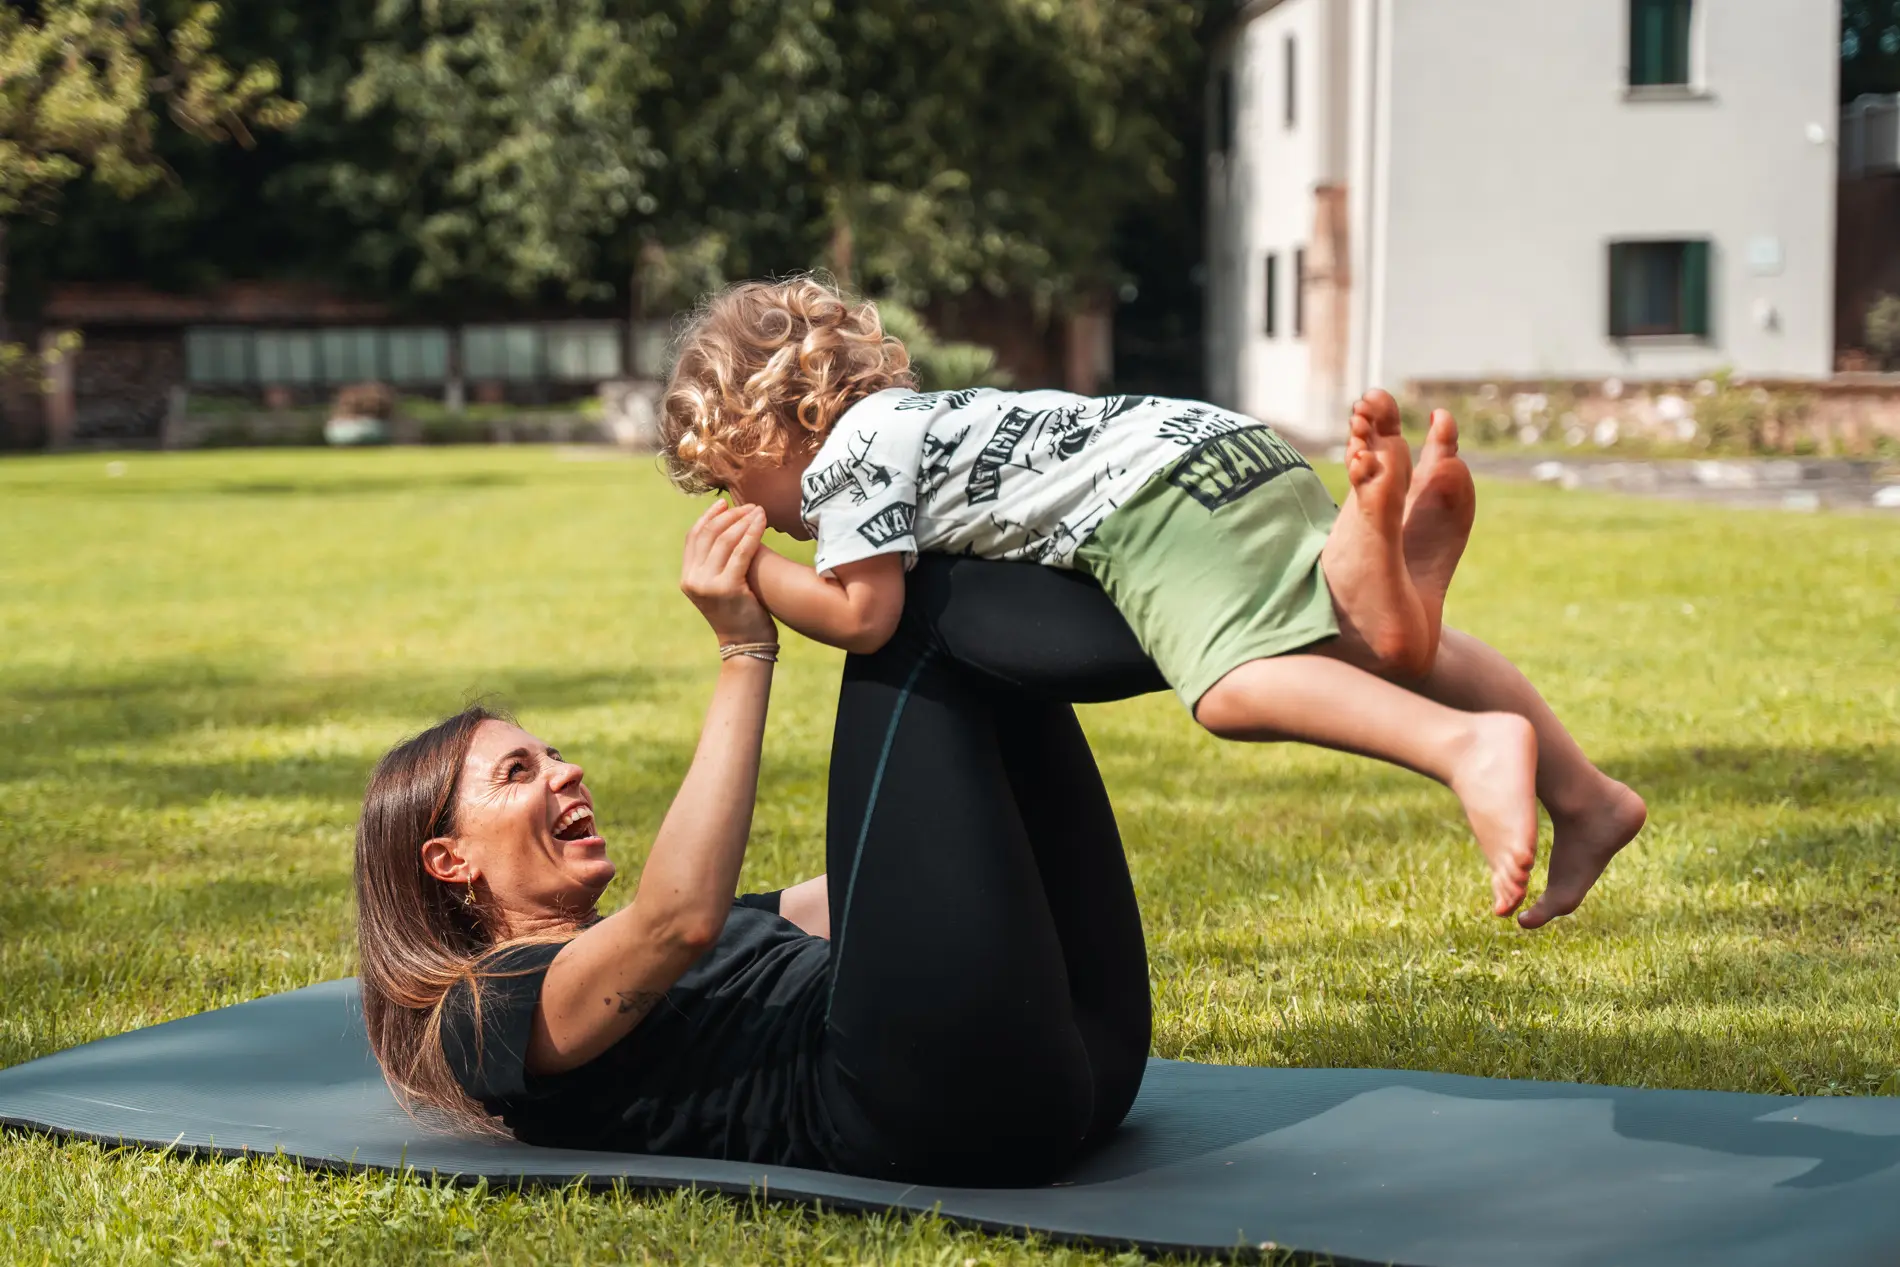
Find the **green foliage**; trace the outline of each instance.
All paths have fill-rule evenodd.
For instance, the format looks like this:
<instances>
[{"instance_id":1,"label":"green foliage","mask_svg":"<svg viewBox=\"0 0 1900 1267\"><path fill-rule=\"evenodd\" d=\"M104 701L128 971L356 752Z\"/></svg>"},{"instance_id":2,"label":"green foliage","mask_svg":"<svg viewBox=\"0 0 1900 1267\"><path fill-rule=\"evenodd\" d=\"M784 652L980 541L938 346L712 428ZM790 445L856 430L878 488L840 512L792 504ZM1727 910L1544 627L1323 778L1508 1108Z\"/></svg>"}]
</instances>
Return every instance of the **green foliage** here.
<instances>
[{"instance_id":1,"label":"green foliage","mask_svg":"<svg viewBox=\"0 0 1900 1267\"><path fill-rule=\"evenodd\" d=\"M636 14L610 0L383 0L376 11L381 38L365 47L345 101L351 117L378 116L390 130L393 162L371 167L350 154L335 154L330 174L336 196L383 213L420 256L412 282L426 292L472 277L521 295L553 282L578 298L607 292L595 271L598 242L630 216L654 209L646 177L667 158L632 107L667 81L658 57L672 23L661 5Z\"/></svg>"},{"instance_id":2,"label":"green foliage","mask_svg":"<svg viewBox=\"0 0 1900 1267\"><path fill-rule=\"evenodd\" d=\"M1008 387L1012 377L997 365L997 356L993 349L973 343L947 342L940 339L917 311L895 300L883 300L876 305L885 331L903 342L916 370L920 388L927 391L954 390L970 387Z\"/></svg>"},{"instance_id":3,"label":"green foliage","mask_svg":"<svg viewBox=\"0 0 1900 1267\"><path fill-rule=\"evenodd\" d=\"M671 0L635 6L613 0L384 0L346 100L352 117L381 120L393 143L391 161L338 154L329 169L330 195L385 225L420 256L408 282L424 292L484 281L524 295L552 285L576 296L606 296L614 266L634 275L648 307L677 306L731 278L828 263L867 290L908 300L980 287L1036 293L1051 301L1112 279L1111 231L1129 207L1169 197L1178 148L1165 113L1178 79L1197 63L1197 6L1184 0L1106 0L1077 6L1037 0L980 0L952 11L888 0Z\"/></svg>"},{"instance_id":4,"label":"green foliage","mask_svg":"<svg viewBox=\"0 0 1900 1267\"><path fill-rule=\"evenodd\" d=\"M211 48L220 11L215 3L195 3L169 29L150 17L139 0L50 0L37 6L37 21L16 5L0 8L0 219L48 208L52 194L87 171L122 197L141 193L166 173L153 148L157 103L179 129L208 141L252 143L251 127L284 128L300 118L301 108L279 97L277 68L267 61L234 71Z\"/></svg>"},{"instance_id":5,"label":"green foliage","mask_svg":"<svg viewBox=\"0 0 1900 1267\"><path fill-rule=\"evenodd\" d=\"M1892 369L1900 362L1900 296L1882 294L1870 308L1865 321L1865 334L1869 350L1880 358L1883 368Z\"/></svg>"}]
</instances>

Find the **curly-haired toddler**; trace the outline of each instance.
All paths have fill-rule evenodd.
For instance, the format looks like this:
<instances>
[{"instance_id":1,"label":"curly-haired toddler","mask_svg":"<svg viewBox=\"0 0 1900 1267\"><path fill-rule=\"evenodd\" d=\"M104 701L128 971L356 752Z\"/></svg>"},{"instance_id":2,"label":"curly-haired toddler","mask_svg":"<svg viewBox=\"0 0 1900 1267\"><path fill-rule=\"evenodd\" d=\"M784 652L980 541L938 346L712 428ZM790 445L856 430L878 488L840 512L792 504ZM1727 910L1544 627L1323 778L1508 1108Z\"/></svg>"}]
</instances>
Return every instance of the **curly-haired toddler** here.
<instances>
[{"instance_id":1,"label":"curly-haired toddler","mask_svg":"<svg viewBox=\"0 0 1900 1267\"><path fill-rule=\"evenodd\" d=\"M672 477L689 492L716 490L759 508L764 525L817 544L812 568L762 548L751 579L776 617L808 637L858 653L873 653L894 633L903 604L906 569L921 550L1078 568L1100 583L1193 716L1212 733L1237 740L1296 740L1384 759L1435 778L1457 793L1490 867L1497 915L1514 912L1527 894L1542 798L1556 828L1549 885L1523 922L1532 928L1573 909L1645 819L1642 799L1592 766L1529 682L1491 648L1439 625L1445 592L1468 536L1476 500L1449 414L1437 414L1416 475L1391 396L1372 391L1355 406L1346 461L1352 493L1339 509L1302 456L1264 423L1208 404L1148 396L1083 397L1060 391L916 391L904 346L884 333L874 305L853 302L813 277L738 285L706 301L685 333L664 402L662 429Z\"/></svg>"}]
</instances>

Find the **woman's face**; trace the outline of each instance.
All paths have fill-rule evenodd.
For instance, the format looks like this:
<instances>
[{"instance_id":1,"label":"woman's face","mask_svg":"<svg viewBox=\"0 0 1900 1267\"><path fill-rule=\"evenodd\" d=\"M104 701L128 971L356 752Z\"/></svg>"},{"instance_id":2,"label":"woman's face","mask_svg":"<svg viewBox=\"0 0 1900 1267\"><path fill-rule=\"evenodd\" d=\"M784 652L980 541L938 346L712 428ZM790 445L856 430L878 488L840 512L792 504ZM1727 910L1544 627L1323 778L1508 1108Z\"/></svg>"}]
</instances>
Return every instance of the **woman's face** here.
<instances>
[{"instance_id":1,"label":"woman's face","mask_svg":"<svg viewBox=\"0 0 1900 1267\"><path fill-rule=\"evenodd\" d=\"M477 728L463 767L458 790L457 833L452 841L431 841L424 845L424 863L431 873L453 885L472 884L478 900L502 914L513 932L542 918L570 918L590 910L616 872L594 822L592 802L579 766L563 761L558 752L514 724L489 719Z\"/></svg>"}]
</instances>

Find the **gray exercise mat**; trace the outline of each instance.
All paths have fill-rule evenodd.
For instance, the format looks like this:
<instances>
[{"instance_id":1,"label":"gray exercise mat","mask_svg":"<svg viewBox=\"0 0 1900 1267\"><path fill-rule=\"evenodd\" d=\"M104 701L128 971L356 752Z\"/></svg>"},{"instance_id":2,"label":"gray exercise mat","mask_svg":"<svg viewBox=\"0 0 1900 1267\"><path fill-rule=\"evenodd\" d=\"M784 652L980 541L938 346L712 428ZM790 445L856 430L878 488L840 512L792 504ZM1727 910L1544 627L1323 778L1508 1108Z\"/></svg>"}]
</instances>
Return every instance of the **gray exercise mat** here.
<instances>
[{"instance_id":1,"label":"gray exercise mat","mask_svg":"<svg viewBox=\"0 0 1900 1267\"><path fill-rule=\"evenodd\" d=\"M1270 1243L1356 1262L1455 1267L1534 1263L1674 1267L1691 1262L1889 1267L1900 1259L1900 1099L1810 1099L1505 1081L1415 1072L1235 1068L1152 1061L1141 1097L1119 1135L1058 1184L1038 1189L934 1189L741 1163L556 1150L446 1136L420 1128L396 1107L366 1047L354 981L337 981L133 1032L0 1071L0 1122L58 1134L216 1154L281 1151L311 1168L414 1169L505 1182L616 1181L653 1189L689 1185L849 1208L932 1210L963 1224L1159 1250L1232 1251Z\"/></svg>"}]
</instances>

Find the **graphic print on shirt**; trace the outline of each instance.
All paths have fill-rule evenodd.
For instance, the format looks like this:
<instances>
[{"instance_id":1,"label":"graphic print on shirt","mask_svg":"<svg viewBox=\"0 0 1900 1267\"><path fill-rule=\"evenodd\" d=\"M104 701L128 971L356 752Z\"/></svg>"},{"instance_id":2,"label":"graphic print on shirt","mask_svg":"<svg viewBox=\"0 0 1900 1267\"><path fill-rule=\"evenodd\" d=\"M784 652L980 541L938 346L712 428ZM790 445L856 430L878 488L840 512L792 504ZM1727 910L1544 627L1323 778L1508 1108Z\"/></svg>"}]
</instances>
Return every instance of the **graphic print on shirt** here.
<instances>
[{"instance_id":1,"label":"graphic print on shirt","mask_svg":"<svg viewBox=\"0 0 1900 1267\"><path fill-rule=\"evenodd\" d=\"M945 437L927 433L923 438L922 447L923 460L918 477L918 497L920 502L926 502L935 497L952 472L952 461L954 454L971 432L972 426L966 425L952 435Z\"/></svg>"},{"instance_id":2,"label":"graphic print on shirt","mask_svg":"<svg viewBox=\"0 0 1900 1267\"><path fill-rule=\"evenodd\" d=\"M891 505L860 526L858 532L874 547L883 547L912 533L916 509L912 503L899 502Z\"/></svg>"},{"instance_id":3,"label":"graphic print on shirt","mask_svg":"<svg viewBox=\"0 0 1900 1267\"><path fill-rule=\"evenodd\" d=\"M1277 443L1201 450L1213 440L1264 424L1203 402L1134 395L1088 398L1056 390L1013 392L985 388L919 394L899 387L856 402L825 439L802 488L821 573L879 553L948 552L1066 567L1105 519L1148 482L1193 457L1178 475L1205 504L1221 504L1292 464Z\"/></svg>"},{"instance_id":4,"label":"graphic print on shirt","mask_svg":"<svg viewBox=\"0 0 1900 1267\"><path fill-rule=\"evenodd\" d=\"M1206 440L1188 454L1167 476L1169 483L1187 493L1211 512L1261 487L1292 469L1310 469L1302 456L1269 428L1258 426L1229 432Z\"/></svg>"},{"instance_id":5,"label":"graphic print on shirt","mask_svg":"<svg viewBox=\"0 0 1900 1267\"><path fill-rule=\"evenodd\" d=\"M801 484L806 514L848 491L853 505L865 503L877 490L892 486L894 474L888 467L869 459L873 436L859 431L847 456L829 464L819 471L807 473Z\"/></svg>"},{"instance_id":6,"label":"graphic print on shirt","mask_svg":"<svg viewBox=\"0 0 1900 1267\"><path fill-rule=\"evenodd\" d=\"M1039 412L1012 407L999 423L975 461L970 473L965 500L972 505L996 501L1000 493L1003 469L1012 465L1018 449L1038 420ZM1033 463L1025 463L1022 468L1034 472Z\"/></svg>"},{"instance_id":7,"label":"graphic print on shirt","mask_svg":"<svg viewBox=\"0 0 1900 1267\"><path fill-rule=\"evenodd\" d=\"M910 412L934 410L940 406L952 410L963 409L974 399L980 389L958 389L958 390L911 394L894 406L893 412Z\"/></svg>"}]
</instances>

